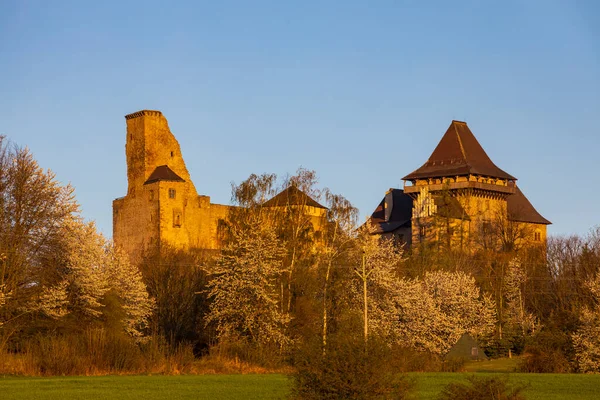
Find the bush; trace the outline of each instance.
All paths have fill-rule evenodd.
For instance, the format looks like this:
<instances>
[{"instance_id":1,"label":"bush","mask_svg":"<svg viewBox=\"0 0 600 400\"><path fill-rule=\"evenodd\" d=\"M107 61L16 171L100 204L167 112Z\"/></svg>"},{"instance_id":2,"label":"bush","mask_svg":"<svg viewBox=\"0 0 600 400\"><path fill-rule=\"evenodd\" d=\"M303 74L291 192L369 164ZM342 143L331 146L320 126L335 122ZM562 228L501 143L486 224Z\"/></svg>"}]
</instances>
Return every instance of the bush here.
<instances>
[{"instance_id":1,"label":"bush","mask_svg":"<svg viewBox=\"0 0 600 400\"><path fill-rule=\"evenodd\" d=\"M384 343L376 338L371 338L366 347L362 338L354 338L343 336L329 336L329 343L325 353L318 338L298 348L294 357L296 371L294 375L293 396L298 399L406 399L413 385L406 377L398 373L394 365L392 352Z\"/></svg>"},{"instance_id":2,"label":"bush","mask_svg":"<svg viewBox=\"0 0 600 400\"><path fill-rule=\"evenodd\" d=\"M467 378L468 383L452 383L446 386L441 393L440 400L524 400L525 398L521 392L527 387L523 385L517 386L510 385L508 377L497 376L487 377L481 377L471 376Z\"/></svg>"},{"instance_id":3,"label":"bush","mask_svg":"<svg viewBox=\"0 0 600 400\"><path fill-rule=\"evenodd\" d=\"M572 371L571 362L570 364L568 355L572 352L572 347L568 335L557 331L552 331L548 332L541 332L529 339L523 353L523 357L518 367L519 372L542 373L567 373Z\"/></svg>"},{"instance_id":4,"label":"bush","mask_svg":"<svg viewBox=\"0 0 600 400\"><path fill-rule=\"evenodd\" d=\"M442 372L458 372L463 371L464 367L468 360L466 358L462 357L450 357L445 360L442 365Z\"/></svg>"},{"instance_id":5,"label":"bush","mask_svg":"<svg viewBox=\"0 0 600 400\"><path fill-rule=\"evenodd\" d=\"M78 375L134 374L145 373L176 374L193 372L196 361L191 345L180 344L176 346L169 346L163 337L153 337L141 345L123 333L100 328L96 328L77 333L44 335L40 334L22 341L15 349L0 351L0 374L29 375L27 376Z\"/></svg>"}]
</instances>

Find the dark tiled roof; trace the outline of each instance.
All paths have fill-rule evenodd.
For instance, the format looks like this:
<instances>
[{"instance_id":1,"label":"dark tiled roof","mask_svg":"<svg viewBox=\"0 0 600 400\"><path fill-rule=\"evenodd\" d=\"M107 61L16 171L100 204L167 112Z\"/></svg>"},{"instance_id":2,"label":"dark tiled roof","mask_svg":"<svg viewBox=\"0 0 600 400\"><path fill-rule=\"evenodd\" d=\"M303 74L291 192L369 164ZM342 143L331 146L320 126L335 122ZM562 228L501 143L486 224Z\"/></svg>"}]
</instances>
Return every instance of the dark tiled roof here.
<instances>
[{"instance_id":1,"label":"dark tiled roof","mask_svg":"<svg viewBox=\"0 0 600 400\"><path fill-rule=\"evenodd\" d=\"M507 212L509 220L517 222L525 222L539 224L543 224L547 225L552 223L543 217L533 206L517 186L516 188L516 192L507 198Z\"/></svg>"},{"instance_id":2,"label":"dark tiled roof","mask_svg":"<svg viewBox=\"0 0 600 400\"><path fill-rule=\"evenodd\" d=\"M384 197L372 214L369 220L373 229L372 233L383 233L392 232L399 228L410 226L412 214L413 200L410 196L406 195L401 189L389 189L392 193L392 199L393 203L391 215L388 221L385 220L385 202L386 198Z\"/></svg>"},{"instance_id":3,"label":"dark tiled roof","mask_svg":"<svg viewBox=\"0 0 600 400\"><path fill-rule=\"evenodd\" d=\"M156 168L149 177L144 184L148 184L153 183L159 181L171 181L184 182L186 181L179 176L166 165L162 165L157 167Z\"/></svg>"},{"instance_id":4,"label":"dark tiled roof","mask_svg":"<svg viewBox=\"0 0 600 400\"><path fill-rule=\"evenodd\" d=\"M516 178L497 167L491 160L479 143L465 122L457 121L453 121L426 163L418 169L403 178L403 180L412 180L422 178L429 178L448 177L462 175L475 174L504 179L516 180Z\"/></svg>"},{"instance_id":5,"label":"dark tiled roof","mask_svg":"<svg viewBox=\"0 0 600 400\"><path fill-rule=\"evenodd\" d=\"M326 209L327 208L320 204L295 186L290 186L275 196L264 203L263 202L263 206L268 207L278 207L292 205L303 205Z\"/></svg>"}]
</instances>

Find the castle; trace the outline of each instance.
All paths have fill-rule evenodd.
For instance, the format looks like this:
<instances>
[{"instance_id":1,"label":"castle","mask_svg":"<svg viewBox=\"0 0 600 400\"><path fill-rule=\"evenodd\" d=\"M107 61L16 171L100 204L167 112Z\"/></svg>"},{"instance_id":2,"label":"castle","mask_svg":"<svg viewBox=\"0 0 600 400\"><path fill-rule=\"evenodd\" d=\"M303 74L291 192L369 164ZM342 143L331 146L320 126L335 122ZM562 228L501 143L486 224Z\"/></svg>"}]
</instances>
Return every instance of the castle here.
<instances>
[{"instance_id":1,"label":"castle","mask_svg":"<svg viewBox=\"0 0 600 400\"><path fill-rule=\"evenodd\" d=\"M128 187L126 196L113 200L113 239L116 245L126 253L135 264L147 252L160 251L161 245L183 250L220 250L223 234L222 230L233 206L211 203L209 196L199 195L191 179L183 158L179 144L169 128L167 120L160 111L142 110L125 116L127 125L126 152ZM311 218L311 223L317 228L327 209L299 190L291 186L266 202L263 206L284 210L288 208L301 207Z\"/></svg>"},{"instance_id":2,"label":"castle","mask_svg":"<svg viewBox=\"0 0 600 400\"><path fill-rule=\"evenodd\" d=\"M518 246L534 243L545 244L548 221L538 213L516 185L516 178L497 167L490 159L464 121L452 121L451 125L425 164L404 178L404 189L390 189L368 220L374 234L390 237L409 246L421 243L441 243L453 248L471 249L479 247ZM179 144L170 130L166 119L160 111L143 110L126 116L127 131L126 148L128 187L126 196L113 200L113 238L116 245L127 253L133 263L139 261L145 252L159 250L164 245L183 250L195 249L216 250L221 249L224 224L234 206L211 203L209 196L198 194L184 162ZM299 207L308 215L315 230L319 230L327 209L296 188L290 186L262 205L283 211Z\"/></svg>"},{"instance_id":3,"label":"castle","mask_svg":"<svg viewBox=\"0 0 600 400\"><path fill-rule=\"evenodd\" d=\"M392 238L397 241L412 246L425 243L435 243L451 248L471 249L486 248L492 250L513 250L520 247L546 243L547 225L552 223L538 213L516 184L516 178L496 166L483 149L465 122L453 121L425 164L404 177L404 189L390 189L368 220L373 233Z\"/></svg>"}]
</instances>

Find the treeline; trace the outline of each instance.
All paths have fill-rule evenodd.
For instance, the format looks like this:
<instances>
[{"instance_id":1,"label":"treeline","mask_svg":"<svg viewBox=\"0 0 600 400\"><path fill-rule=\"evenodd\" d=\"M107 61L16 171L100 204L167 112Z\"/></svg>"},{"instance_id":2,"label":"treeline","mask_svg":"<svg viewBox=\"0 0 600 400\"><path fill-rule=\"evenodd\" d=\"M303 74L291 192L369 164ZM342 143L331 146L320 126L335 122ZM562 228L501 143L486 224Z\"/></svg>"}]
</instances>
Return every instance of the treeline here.
<instances>
[{"instance_id":1,"label":"treeline","mask_svg":"<svg viewBox=\"0 0 600 400\"><path fill-rule=\"evenodd\" d=\"M445 360L445 354L465 332L477 339L490 357L522 355L521 370L535 372L600 371L600 229L585 236L550 238L547 247L487 246L478 251L460 252L440 244L407 250L401 244L370 234L368 226L359 224L357 211L347 199L319 186L315 172L303 169L282 179L272 174L254 175L232 187L232 203L237 206L222 227L223 249L216 253L182 251L161 247L161 254L146 254L139 265L133 265L89 223L82 220L72 187L59 185L53 174L40 168L28 150L0 141L0 373L31 374L177 373L285 370L296 370L296 394L302 398L323 398L331 390L345 384L349 394L368 386L369 393L408 386L396 372L460 369L460 362ZM288 188L278 201L266 201ZM339 372L356 378L340 380Z\"/></svg>"}]
</instances>

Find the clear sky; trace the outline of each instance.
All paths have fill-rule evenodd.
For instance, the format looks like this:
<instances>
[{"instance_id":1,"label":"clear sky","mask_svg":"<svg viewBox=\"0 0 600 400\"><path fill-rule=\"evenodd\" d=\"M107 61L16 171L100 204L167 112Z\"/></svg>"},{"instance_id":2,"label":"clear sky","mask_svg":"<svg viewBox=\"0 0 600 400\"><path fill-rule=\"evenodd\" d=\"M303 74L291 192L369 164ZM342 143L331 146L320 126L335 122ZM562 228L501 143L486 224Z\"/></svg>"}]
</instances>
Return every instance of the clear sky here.
<instances>
[{"instance_id":1,"label":"clear sky","mask_svg":"<svg viewBox=\"0 0 600 400\"><path fill-rule=\"evenodd\" d=\"M199 193L211 196L213 202L229 204L231 182L239 182L254 172L292 173L300 166L318 171L322 185L346 196L360 209L362 220L373 210L389 187L402 187L401 178L424 163L453 119L466 121L495 164L518 178L519 186L542 215L551 220L550 234L585 233L600 221L600 1L483 1L259 1L50 1L0 0L0 132L20 145L29 147L42 167L53 169L60 181L73 184L85 218L94 219L105 234L112 235L111 200L126 194L125 115L143 109L161 109L180 143L189 170Z\"/></svg>"}]
</instances>

